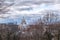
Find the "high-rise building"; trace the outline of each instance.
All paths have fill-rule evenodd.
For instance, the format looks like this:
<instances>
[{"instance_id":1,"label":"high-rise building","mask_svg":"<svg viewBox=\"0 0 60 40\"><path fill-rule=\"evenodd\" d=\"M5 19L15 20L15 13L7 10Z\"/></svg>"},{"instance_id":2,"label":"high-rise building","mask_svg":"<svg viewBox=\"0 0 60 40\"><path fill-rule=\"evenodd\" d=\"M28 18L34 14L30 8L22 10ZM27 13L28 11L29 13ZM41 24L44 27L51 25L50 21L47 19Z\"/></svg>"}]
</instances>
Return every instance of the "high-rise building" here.
<instances>
[{"instance_id":1,"label":"high-rise building","mask_svg":"<svg viewBox=\"0 0 60 40\"><path fill-rule=\"evenodd\" d=\"M23 18L18 28L21 30L25 29L27 25L25 18L23 16Z\"/></svg>"}]
</instances>

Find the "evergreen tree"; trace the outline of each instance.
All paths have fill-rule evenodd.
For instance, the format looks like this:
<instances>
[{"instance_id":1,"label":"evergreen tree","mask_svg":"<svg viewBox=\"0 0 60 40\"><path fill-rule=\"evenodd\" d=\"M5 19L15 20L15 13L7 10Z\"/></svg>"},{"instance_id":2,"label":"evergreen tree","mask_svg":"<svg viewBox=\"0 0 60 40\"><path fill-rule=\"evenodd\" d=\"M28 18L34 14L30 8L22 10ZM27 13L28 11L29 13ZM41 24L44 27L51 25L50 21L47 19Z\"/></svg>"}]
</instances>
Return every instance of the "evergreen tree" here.
<instances>
[{"instance_id":1,"label":"evergreen tree","mask_svg":"<svg viewBox=\"0 0 60 40\"><path fill-rule=\"evenodd\" d=\"M18 38L15 34L13 37L13 40L17 40Z\"/></svg>"},{"instance_id":2,"label":"evergreen tree","mask_svg":"<svg viewBox=\"0 0 60 40\"><path fill-rule=\"evenodd\" d=\"M7 40L10 40L10 33L8 31L7 36Z\"/></svg>"},{"instance_id":3,"label":"evergreen tree","mask_svg":"<svg viewBox=\"0 0 60 40\"><path fill-rule=\"evenodd\" d=\"M1 33L0 35L0 40L2 40Z\"/></svg>"},{"instance_id":4,"label":"evergreen tree","mask_svg":"<svg viewBox=\"0 0 60 40\"><path fill-rule=\"evenodd\" d=\"M60 30L58 30L58 40L60 40Z\"/></svg>"},{"instance_id":5,"label":"evergreen tree","mask_svg":"<svg viewBox=\"0 0 60 40\"><path fill-rule=\"evenodd\" d=\"M47 39L48 40L52 40L53 35L49 32L48 33L46 30L45 35Z\"/></svg>"}]
</instances>

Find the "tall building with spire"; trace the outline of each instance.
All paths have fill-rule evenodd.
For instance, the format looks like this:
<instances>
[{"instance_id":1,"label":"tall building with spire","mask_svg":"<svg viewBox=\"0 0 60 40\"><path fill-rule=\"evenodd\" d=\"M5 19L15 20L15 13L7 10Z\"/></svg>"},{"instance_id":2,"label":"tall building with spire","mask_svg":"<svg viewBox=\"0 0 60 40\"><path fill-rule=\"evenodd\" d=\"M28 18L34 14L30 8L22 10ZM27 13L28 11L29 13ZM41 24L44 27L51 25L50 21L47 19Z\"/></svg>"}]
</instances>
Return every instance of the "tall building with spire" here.
<instances>
[{"instance_id":1,"label":"tall building with spire","mask_svg":"<svg viewBox=\"0 0 60 40\"><path fill-rule=\"evenodd\" d=\"M26 21L24 17L23 16L21 23L22 25L26 24Z\"/></svg>"},{"instance_id":2,"label":"tall building with spire","mask_svg":"<svg viewBox=\"0 0 60 40\"><path fill-rule=\"evenodd\" d=\"M25 18L23 17L20 24L18 28L21 30L25 29L27 25Z\"/></svg>"}]
</instances>

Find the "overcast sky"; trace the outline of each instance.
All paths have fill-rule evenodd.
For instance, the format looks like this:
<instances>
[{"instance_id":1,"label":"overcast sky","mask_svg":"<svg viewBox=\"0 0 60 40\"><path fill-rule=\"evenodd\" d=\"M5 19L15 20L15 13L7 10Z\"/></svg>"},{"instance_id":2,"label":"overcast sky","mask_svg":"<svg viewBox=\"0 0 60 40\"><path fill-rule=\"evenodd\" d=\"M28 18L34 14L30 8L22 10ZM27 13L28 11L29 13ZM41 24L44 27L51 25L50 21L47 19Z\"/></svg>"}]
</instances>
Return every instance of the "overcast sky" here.
<instances>
[{"instance_id":1,"label":"overcast sky","mask_svg":"<svg viewBox=\"0 0 60 40\"><path fill-rule=\"evenodd\" d=\"M34 18L36 19L38 17L39 18L39 14L42 15L42 11L44 11L44 10L60 10L60 3L59 3L60 2L59 0L7 0L5 1L6 4L14 3L14 5L8 8L10 10L6 14L2 14L0 15L0 23L8 23L8 22L19 22L23 16L27 16L28 15L28 17L25 17L27 21L28 20L28 22L30 22L30 20L32 20L31 22L34 20ZM37 14L32 16L32 17L30 17L31 16L31 14ZM37 17L36 15L38 15ZM28 18L29 18L29 21ZM4 17L2 18L2 17ZM22 15L22 16L21 15ZM35 17L34 16L35 16ZM8 20L8 21L7 21Z\"/></svg>"}]
</instances>

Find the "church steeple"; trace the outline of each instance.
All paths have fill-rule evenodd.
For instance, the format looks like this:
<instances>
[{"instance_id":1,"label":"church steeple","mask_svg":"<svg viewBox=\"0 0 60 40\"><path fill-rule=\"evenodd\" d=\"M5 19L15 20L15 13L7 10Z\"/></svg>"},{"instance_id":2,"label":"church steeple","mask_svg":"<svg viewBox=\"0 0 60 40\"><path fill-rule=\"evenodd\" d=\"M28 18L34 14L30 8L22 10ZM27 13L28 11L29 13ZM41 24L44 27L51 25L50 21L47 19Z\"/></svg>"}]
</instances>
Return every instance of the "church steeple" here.
<instances>
[{"instance_id":1,"label":"church steeple","mask_svg":"<svg viewBox=\"0 0 60 40\"><path fill-rule=\"evenodd\" d=\"M25 18L23 17L21 21L21 23L18 28L21 30L25 29L27 25Z\"/></svg>"},{"instance_id":2,"label":"church steeple","mask_svg":"<svg viewBox=\"0 0 60 40\"><path fill-rule=\"evenodd\" d=\"M23 18L21 23L22 25L27 23L26 22L26 21L24 17Z\"/></svg>"}]
</instances>

